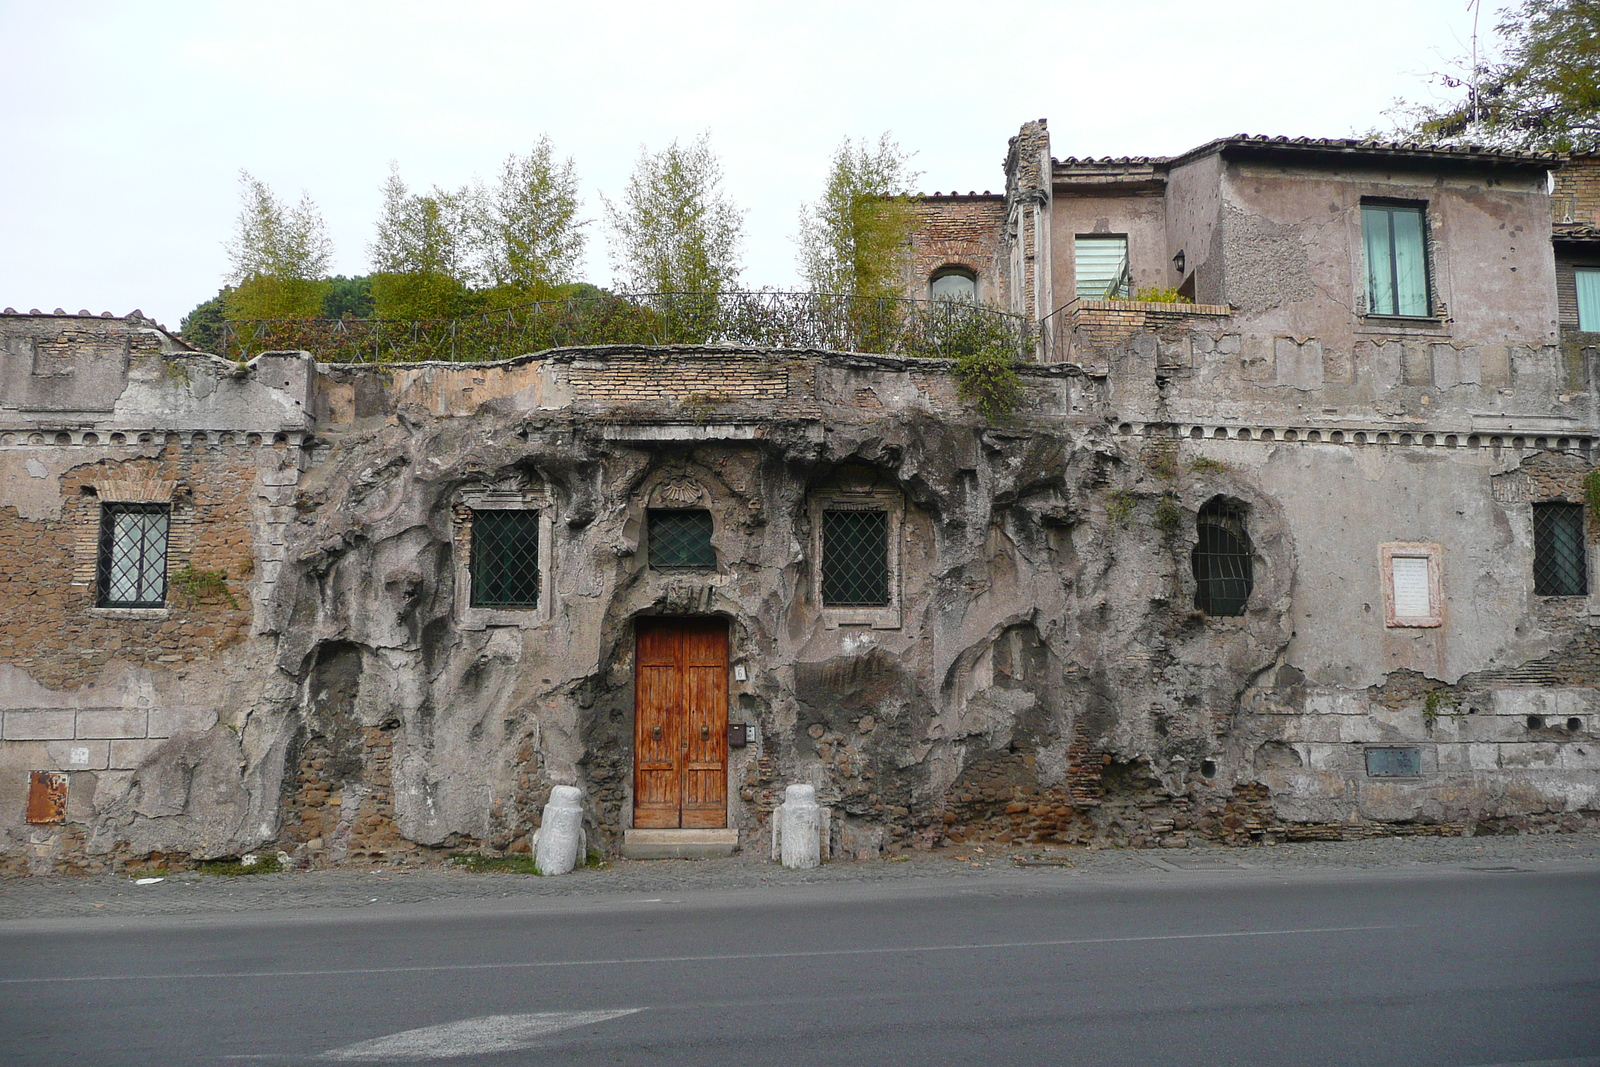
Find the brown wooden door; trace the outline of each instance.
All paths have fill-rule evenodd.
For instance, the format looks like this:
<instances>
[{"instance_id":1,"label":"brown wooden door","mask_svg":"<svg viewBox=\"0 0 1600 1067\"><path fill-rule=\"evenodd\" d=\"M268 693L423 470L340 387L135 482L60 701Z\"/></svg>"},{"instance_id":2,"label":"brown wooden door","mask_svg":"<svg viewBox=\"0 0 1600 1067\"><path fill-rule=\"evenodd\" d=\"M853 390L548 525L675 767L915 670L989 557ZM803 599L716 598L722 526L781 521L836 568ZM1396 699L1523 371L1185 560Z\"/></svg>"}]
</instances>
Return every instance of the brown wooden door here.
<instances>
[{"instance_id":1,"label":"brown wooden door","mask_svg":"<svg viewBox=\"0 0 1600 1067\"><path fill-rule=\"evenodd\" d=\"M728 635L726 623L719 619L642 618L636 624L635 828L723 828L726 824L727 785Z\"/></svg>"}]
</instances>

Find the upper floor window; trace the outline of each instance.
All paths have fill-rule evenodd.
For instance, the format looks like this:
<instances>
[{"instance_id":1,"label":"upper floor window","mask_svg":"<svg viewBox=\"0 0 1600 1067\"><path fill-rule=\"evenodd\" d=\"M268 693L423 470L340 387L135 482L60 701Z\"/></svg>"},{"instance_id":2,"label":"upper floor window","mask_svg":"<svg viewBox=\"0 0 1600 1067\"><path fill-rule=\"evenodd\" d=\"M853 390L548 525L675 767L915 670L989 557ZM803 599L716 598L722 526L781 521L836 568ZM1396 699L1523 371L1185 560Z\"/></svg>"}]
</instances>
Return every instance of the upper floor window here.
<instances>
[{"instance_id":1,"label":"upper floor window","mask_svg":"<svg viewBox=\"0 0 1600 1067\"><path fill-rule=\"evenodd\" d=\"M929 295L931 300L950 300L971 303L976 302L977 294L977 276L970 271L959 268L943 268L934 274L930 282Z\"/></svg>"},{"instance_id":2,"label":"upper floor window","mask_svg":"<svg viewBox=\"0 0 1600 1067\"><path fill-rule=\"evenodd\" d=\"M1576 268L1575 273L1577 309L1579 329L1583 331L1600 332L1600 268Z\"/></svg>"},{"instance_id":3,"label":"upper floor window","mask_svg":"<svg viewBox=\"0 0 1600 1067\"><path fill-rule=\"evenodd\" d=\"M1533 503L1534 564L1533 562L1534 594L1544 596L1582 596L1587 594L1587 586L1583 505L1559 502Z\"/></svg>"},{"instance_id":4,"label":"upper floor window","mask_svg":"<svg viewBox=\"0 0 1600 1067\"><path fill-rule=\"evenodd\" d=\"M1128 238L1124 235L1078 235L1075 240L1075 294L1078 299L1125 299L1131 294L1131 279L1128 254Z\"/></svg>"},{"instance_id":5,"label":"upper floor window","mask_svg":"<svg viewBox=\"0 0 1600 1067\"><path fill-rule=\"evenodd\" d=\"M1363 203L1361 208L1363 241L1366 267L1367 307L1368 314L1404 317L1426 317L1432 314L1426 250L1424 208L1418 205Z\"/></svg>"},{"instance_id":6,"label":"upper floor window","mask_svg":"<svg viewBox=\"0 0 1600 1067\"><path fill-rule=\"evenodd\" d=\"M647 513L648 560L651 568L715 568L717 564L716 552L712 544L713 520L709 509L669 509L651 508Z\"/></svg>"},{"instance_id":7,"label":"upper floor window","mask_svg":"<svg viewBox=\"0 0 1600 1067\"><path fill-rule=\"evenodd\" d=\"M1196 584L1195 605L1198 610L1212 616L1243 616L1253 587L1253 553L1245 522L1245 511L1242 506L1218 497L1202 507L1197 517L1197 542L1192 553L1192 566Z\"/></svg>"},{"instance_id":8,"label":"upper floor window","mask_svg":"<svg viewBox=\"0 0 1600 1067\"><path fill-rule=\"evenodd\" d=\"M538 606L540 581L539 548L540 513L532 510L473 510L471 529L471 606L477 608L533 608Z\"/></svg>"},{"instance_id":9,"label":"upper floor window","mask_svg":"<svg viewBox=\"0 0 1600 1067\"><path fill-rule=\"evenodd\" d=\"M109 503L102 504L97 567L96 602L99 607L165 607L166 571L170 506L163 503Z\"/></svg>"}]
</instances>

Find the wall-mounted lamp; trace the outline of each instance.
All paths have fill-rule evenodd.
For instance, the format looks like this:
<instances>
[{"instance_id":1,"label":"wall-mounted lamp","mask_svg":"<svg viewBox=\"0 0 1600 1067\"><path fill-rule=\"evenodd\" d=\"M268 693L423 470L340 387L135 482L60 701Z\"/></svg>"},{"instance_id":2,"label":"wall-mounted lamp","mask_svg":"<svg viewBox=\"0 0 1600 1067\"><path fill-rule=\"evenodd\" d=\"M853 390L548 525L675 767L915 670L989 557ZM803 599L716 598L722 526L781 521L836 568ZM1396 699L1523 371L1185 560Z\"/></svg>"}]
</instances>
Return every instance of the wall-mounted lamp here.
<instances>
[{"instance_id":1,"label":"wall-mounted lamp","mask_svg":"<svg viewBox=\"0 0 1600 1067\"><path fill-rule=\"evenodd\" d=\"M1186 259L1184 250L1180 250L1173 258L1172 262L1176 271L1181 275L1183 274L1185 269Z\"/></svg>"}]
</instances>

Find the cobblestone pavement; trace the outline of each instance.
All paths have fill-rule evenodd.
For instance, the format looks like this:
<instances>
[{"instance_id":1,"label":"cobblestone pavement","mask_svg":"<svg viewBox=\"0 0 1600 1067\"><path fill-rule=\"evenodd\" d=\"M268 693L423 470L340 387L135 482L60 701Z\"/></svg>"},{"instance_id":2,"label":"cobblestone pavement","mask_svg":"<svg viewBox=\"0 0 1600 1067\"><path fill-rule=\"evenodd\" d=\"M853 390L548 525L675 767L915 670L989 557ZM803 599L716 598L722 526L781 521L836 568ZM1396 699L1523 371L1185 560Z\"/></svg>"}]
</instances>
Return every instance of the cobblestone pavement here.
<instances>
[{"instance_id":1,"label":"cobblestone pavement","mask_svg":"<svg viewBox=\"0 0 1600 1067\"><path fill-rule=\"evenodd\" d=\"M1581 833L1477 838L1402 838L1284 844L1243 849L1198 847L1181 850L1118 850L952 847L876 861L833 862L811 871L789 871L751 852L723 860L614 861L555 879L507 873L476 873L442 866L353 868L225 877L184 873L143 885L123 876L0 878L0 921L49 918L255 912L515 898L671 893L848 883L917 884L1037 881L1042 884L1069 877L1242 869L1281 872L1426 869L1431 866L1487 870L1536 869L1553 864L1600 864L1600 834Z\"/></svg>"}]
</instances>

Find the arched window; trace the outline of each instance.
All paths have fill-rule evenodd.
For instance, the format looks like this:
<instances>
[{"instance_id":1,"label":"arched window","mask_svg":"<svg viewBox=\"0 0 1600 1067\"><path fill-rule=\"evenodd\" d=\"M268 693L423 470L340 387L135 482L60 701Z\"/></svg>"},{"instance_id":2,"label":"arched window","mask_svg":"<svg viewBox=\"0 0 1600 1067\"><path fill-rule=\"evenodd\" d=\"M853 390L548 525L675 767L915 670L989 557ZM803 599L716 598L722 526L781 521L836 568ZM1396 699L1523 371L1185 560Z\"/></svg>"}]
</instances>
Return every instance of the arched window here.
<instances>
[{"instance_id":1,"label":"arched window","mask_svg":"<svg viewBox=\"0 0 1600 1067\"><path fill-rule=\"evenodd\" d=\"M976 274L964 268L952 267L944 267L935 272L930 280L929 293L931 300L950 300L971 303L976 302L977 294Z\"/></svg>"},{"instance_id":2,"label":"arched window","mask_svg":"<svg viewBox=\"0 0 1600 1067\"><path fill-rule=\"evenodd\" d=\"M1192 554L1192 566L1196 583L1195 608L1213 616L1239 616L1244 614L1253 586L1253 565L1251 544L1246 526L1246 510L1243 505L1218 497L1207 503L1200 511L1197 518L1198 540Z\"/></svg>"}]
</instances>

